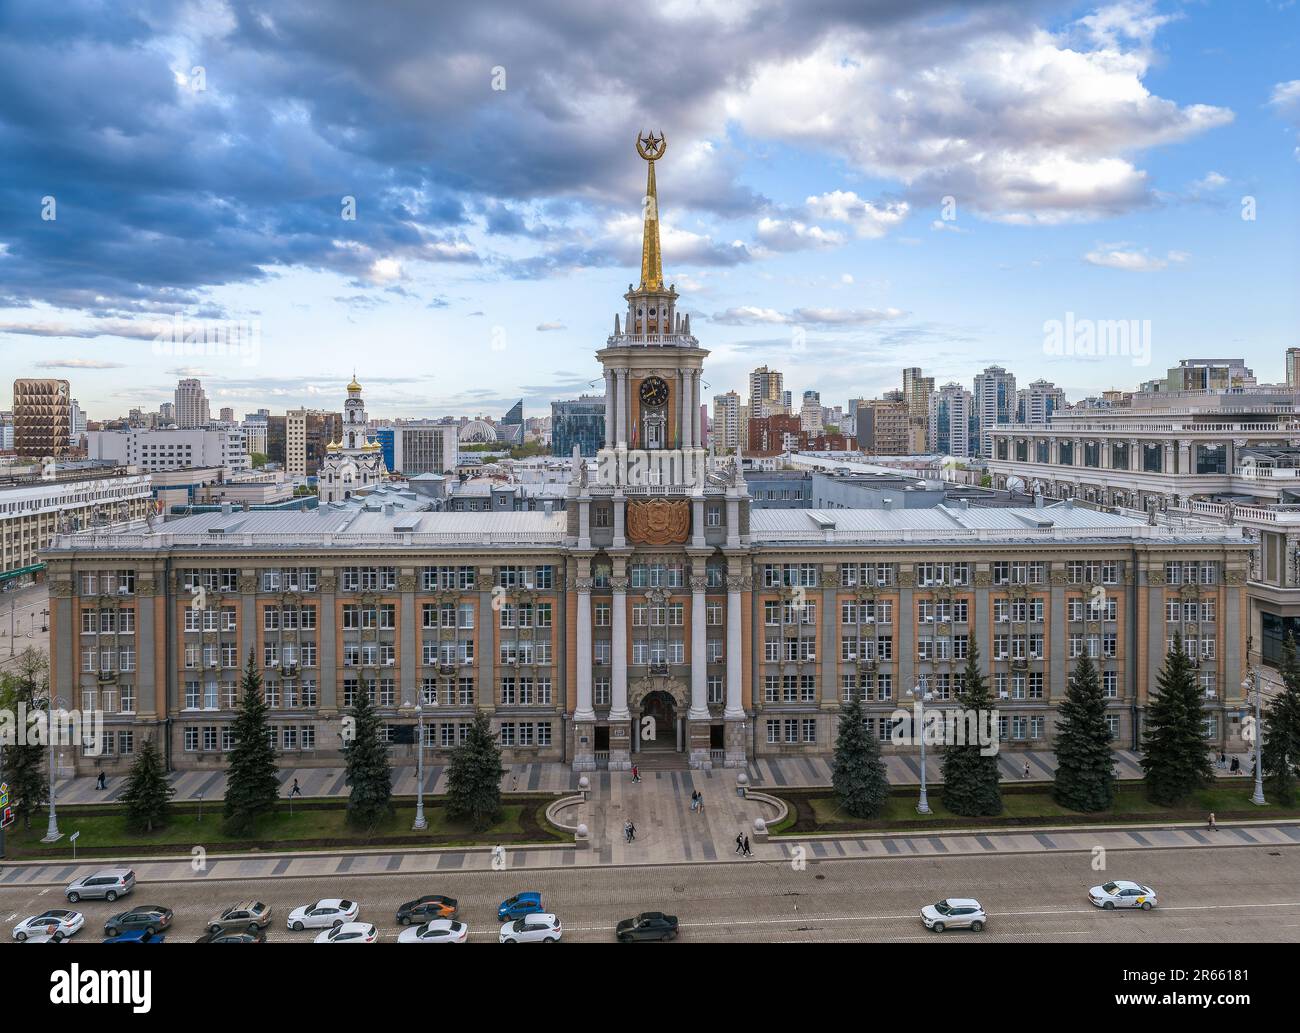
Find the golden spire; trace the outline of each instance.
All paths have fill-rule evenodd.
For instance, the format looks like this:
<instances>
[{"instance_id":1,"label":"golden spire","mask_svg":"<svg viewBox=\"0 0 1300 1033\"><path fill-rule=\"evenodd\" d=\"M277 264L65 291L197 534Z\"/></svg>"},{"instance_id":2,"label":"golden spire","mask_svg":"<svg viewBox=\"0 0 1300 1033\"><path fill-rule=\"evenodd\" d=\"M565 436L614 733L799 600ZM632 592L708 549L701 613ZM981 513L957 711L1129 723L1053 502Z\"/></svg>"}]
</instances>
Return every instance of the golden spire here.
<instances>
[{"instance_id":1,"label":"golden spire","mask_svg":"<svg viewBox=\"0 0 1300 1033\"><path fill-rule=\"evenodd\" d=\"M638 135L637 152L648 164L646 196L643 200L644 217L641 281L639 291L662 291L664 287L661 258L654 162L663 156L666 149L666 139L661 131L657 137L652 133Z\"/></svg>"}]
</instances>

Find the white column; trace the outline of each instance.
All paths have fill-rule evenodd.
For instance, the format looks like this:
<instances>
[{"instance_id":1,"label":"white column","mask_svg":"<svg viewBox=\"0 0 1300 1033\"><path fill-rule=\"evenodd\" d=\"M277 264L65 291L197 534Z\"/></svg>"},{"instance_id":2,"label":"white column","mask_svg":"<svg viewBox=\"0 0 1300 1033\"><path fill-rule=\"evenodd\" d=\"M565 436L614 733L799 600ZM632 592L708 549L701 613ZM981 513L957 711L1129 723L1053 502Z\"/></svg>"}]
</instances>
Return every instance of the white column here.
<instances>
[{"instance_id":1,"label":"white column","mask_svg":"<svg viewBox=\"0 0 1300 1033\"><path fill-rule=\"evenodd\" d=\"M703 430L700 417L702 382L702 370L695 370L691 376L692 386L692 403L690 419L692 446L702 447L705 443Z\"/></svg>"},{"instance_id":2,"label":"white column","mask_svg":"<svg viewBox=\"0 0 1300 1033\"><path fill-rule=\"evenodd\" d=\"M592 627L591 596L592 578L580 576L577 580L577 632L576 653L577 697L574 721L594 721L592 663Z\"/></svg>"},{"instance_id":3,"label":"white column","mask_svg":"<svg viewBox=\"0 0 1300 1033\"><path fill-rule=\"evenodd\" d=\"M706 578L703 573L704 562L700 560L700 573L691 577L692 597L691 699L688 717L692 720L707 720L709 716L707 701L707 643L706 604Z\"/></svg>"},{"instance_id":4,"label":"white column","mask_svg":"<svg viewBox=\"0 0 1300 1033\"><path fill-rule=\"evenodd\" d=\"M617 405L616 420L619 437L618 443L631 447L631 417L628 400L629 374L628 369L619 369L617 373Z\"/></svg>"},{"instance_id":5,"label":"white column","mask_svg":"<svg viewBox=\"0 0 1300 1033\"><path fill-rule=\"evenodd\" d=\"M613 447L617 444L615 426L615 382L614 375L610 370L606 370L604 375L606 395L605 402L605 447Z\"/></svg>"},{"instance_id":6,"label":"white column","mask_svg":"<svg viewBox=\"0 0 1300 1033\"><path fill-rule=\"evenodd\" d=\"M742 670L743 656L742 637L741 586L744 579L737 575L729 575L727 579L728 594L727 601L727 672L725 718L743 718L745 714L742 701Z\"/></svg>"},{"instance_id":7,"label":"white column","mask_svg":"<svg viewBox=\"0 0 1300 1033\"><path fill-rule=\"evenodd\" d=\"M626 607L626 596L627 578L622 576L611 577L612 595L611 649L611 705L609 720L627 720L630 716L628 709Z\"/></svg>"},{"instance_id":8,"label":"white column","mask_svg":"<svg viewBox=\"0 0 1300 1033\"><path fill-rule=\"evenodd\" d=\"M688 447L688 428L686 420L686 411L688 407L689 397L688 376L686 371L679 369L677 375L678 424L677 439L678 447Z\"/></svg>"}]
</instances>

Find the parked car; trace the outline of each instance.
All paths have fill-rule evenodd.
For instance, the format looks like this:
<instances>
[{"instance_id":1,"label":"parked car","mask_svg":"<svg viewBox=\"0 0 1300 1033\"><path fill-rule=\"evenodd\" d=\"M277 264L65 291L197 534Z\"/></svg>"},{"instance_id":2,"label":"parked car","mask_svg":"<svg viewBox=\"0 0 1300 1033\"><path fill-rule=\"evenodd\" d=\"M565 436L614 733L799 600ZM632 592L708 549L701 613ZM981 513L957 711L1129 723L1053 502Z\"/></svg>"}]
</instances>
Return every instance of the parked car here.
<instances>
[{"instance_id":1,"label":"parked car","mask_svg":"<svg viewBox=\"0 0 1300 1033\"><path fill-rule=\"evenodd\" d=\"M359 911L359 904L346 899L330 898L294 909L288 916L287 923L289 929L299 931L309 928L326 928L336 925L356 921Z\"/></svg>"},{"instance_id":2,"label":"parked car","mask_svg":"<svg viewBox=\"0 0 1300 1033\"><path fill-rule=\"evenodd\" d=\"M616 936L619 942L629 942L650 940L665 941L674 939L678 932L678 917L658 912L644 912L636 916L620 921L616 928Z\"/></svg>"},{"instance_id":3,"label":"parked car","mask_svg":"<svg viewBox=\"0 0 1300 1033\"><path fill-rule=\"evenodd\" d=\"M921 917L926 928L939 933L948 928L968 928L976 932L982 931L987 921L987 915L978 901L968 898L948 898L933 905L928 905L921 909Z\"/></svg>"},{"instance_id":4,"label":"parked car","mask_svg":"<svg viewBox=\"0 0 1300 1033\"><path fill-rule=\"evenodd\" d=\"M1108 910L1119 908L1139 908L1148 912L1158 903L1155 891L1144 885L1135 882L1123 880L1116 880L1089 889L1089 899L1095 906Z\"/></svg>"},{"instance_id":5,"label":"parked car","mask_svg":"<svg viewBox=\"0 0 1300 1033\"><path fill-rule=\"evenodd\" d=\"M523 892L509 898L499 905L497 916L499 922L521 918L526 915L542 912L541 894L537 892Z\"/></svg>"},{"instance_id":6,"label":"parked car","mask_svg":"<svg viewBox=\"0 0 1300 1033\"><path fill-rule=\"evenodd\" d=\"M80 912L63 909L51 909L39 915L27 918L14 927L12 932L13 938L19 942L23 942L29 939L44 939L61 940L71 936L81 929L85 920Z\"/></svg>"},{"instance_id":7,"label":"parked car","mask_svg":"<svg viewBox=\"0 0 1300 1033\"><path fill-rule=\"evenodd\" d=\"M105 922L104 931L109 936L115 936L123 932L134 930L142 930L151 934L156 933L170 926L173 918L173 910L160 905L141 905L111 917Z\"/></svg>"},{"instance_id":8,"label":"parked car","mask_svg":"<svg viewBox=\"0 0 1300 1033\"><path fill-rule=\"evenodd\" d=\"M73 881L65 890L65 896L70 903L76 903L83 899L104 899L111 902L130 893L134 888L136 879L134 871L126 868L114 868L101 870Z\"/></svg>"},{"instance_id":9,"label":"parked car","mask_svg":"<svg viewBox=\"0 0 1300 1033\"><path fill-rule=\"evenodd\" d=\"M469 931L464 923L446 919L433 919L418 926L403 929L398 938L398 943L466 943Z\"/></svg>"},{"instance_id":10,"label":"parked car","mask_svg":"<svg viewBox=\"0 0 1300 1033\"><path fill-rule=\"evenodd\" d=\"M315 939L314 943L374 943L379 939L376 927L367 923L351 922L331 927L320 933Z\"/></svg>"},{"instance_id":11,"label":"parked car","mask_svg":"<svg viewBox=\"0 0 1300 1033\"><path fill-rule=\"evenodd\" d=\"M216 933L231 930L255 931L266 928L270 923L272 915L270 906L258 901L242 901L213 917L207 924L209 932Z\"/></svg>"},{"instance_id":12,"label":"parked car","mask_svg":"<svg viewBox=\"0 0 1300 1033\"><path fill-rule=\"evenodd\" d=\"M433 919L450 919L455 917L458 911L458 900L446 896L436 894L423 896L415 900L400 905L396 914L397 924L405 926L414 923L421 923Z\"/></svg>"},{"instance_id":13,"label":"parked car","mask_svg":"<svg viewBox=\"0 0 1300 1033\"><path fill-rule=\"evenodd\" d=\"M533 913L519 919L505 923L500 927L499 942L505 944L536 942L543 943L555 943L562 937L562 926L557 916L549 913Z\"/></svg>"},{"instance_id":14,"label":"parked car","mask_svg":"<svg viewBox=\"0 0 1300 1033\"><path fill-rule=\"evenodd\" d=\"M267 942L266 934L261 931L254 932L246 931L229 931L216 933L210 932L206 933L194 942L199 943L262 943Z\"/></svg>"},{"instance_id":15,"label":"parked car","mask_svg":"<svg viewBox=\"0 0 1300 1033\"><path fill-rule=\"evenodd\" d=\"M160 933L150 933L146 930L138 929L124 932L118 935L103 939L102 943L164 943L167 935Z\"/></svg>"}]
</instances>

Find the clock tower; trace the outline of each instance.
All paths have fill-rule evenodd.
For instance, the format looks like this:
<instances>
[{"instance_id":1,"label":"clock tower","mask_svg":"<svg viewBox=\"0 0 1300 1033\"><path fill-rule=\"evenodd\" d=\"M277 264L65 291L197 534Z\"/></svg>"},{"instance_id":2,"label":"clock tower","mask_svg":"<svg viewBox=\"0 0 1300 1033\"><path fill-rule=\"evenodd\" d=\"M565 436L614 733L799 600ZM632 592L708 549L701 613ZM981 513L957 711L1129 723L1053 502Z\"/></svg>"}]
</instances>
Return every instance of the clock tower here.
<instances>
[{"instance_id":1,"label":"clock tower","mask_svg":"<svg viewBox=\"0 0 1300 1033\"><path fill-rule=\"evenodd\" d=\"M566 507L575 646L572 691L571 755L576 769L624 769L636 764L705 768L745 764L748 697L744 691L744 597L748 584L748 496L738 458L720 462L709 457L701 417L703 363L708 354L691 333L690 318L677 310L678 294L663 276L655 164L667 150L663 133L640 135L636 151L647 164L640 281L623 295L626 306L597 356L605 379L605 435L592 478L585 462L576 454Z\"/></svg>"}]
</instances>

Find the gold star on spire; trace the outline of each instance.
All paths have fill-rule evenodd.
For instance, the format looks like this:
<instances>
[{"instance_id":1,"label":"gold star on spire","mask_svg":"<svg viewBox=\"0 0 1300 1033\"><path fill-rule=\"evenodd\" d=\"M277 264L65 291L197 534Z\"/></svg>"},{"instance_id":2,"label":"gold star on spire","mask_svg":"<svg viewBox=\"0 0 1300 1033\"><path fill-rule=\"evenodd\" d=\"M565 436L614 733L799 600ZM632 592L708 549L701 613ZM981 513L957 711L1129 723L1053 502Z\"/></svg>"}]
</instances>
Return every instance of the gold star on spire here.
<instances>
[{"instance_id":1,"label":"gold star on spire","mask_svg":"<svg viewBox=\"0 0 1300 1033\"><path fill-rule=\"evenodd\" d=\"M643 200L644 216L641 281L639 289L643 291L659 291L664 289L661 257L654 162L663 156L666 149L666 139L662 132L657 136L653 132L638 135L637 152L648 164L646 196Z\"/></svg>"}]
</instances>

